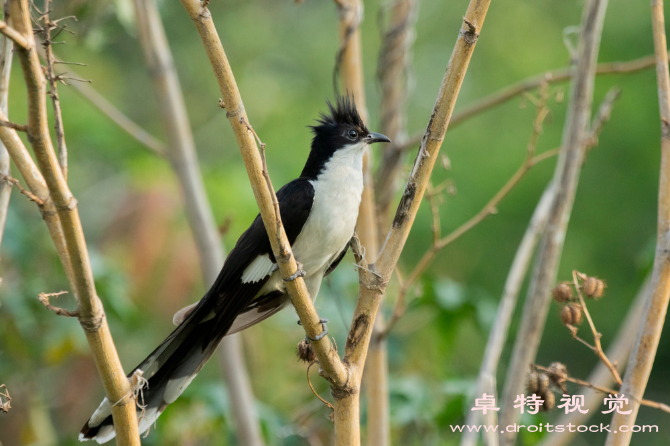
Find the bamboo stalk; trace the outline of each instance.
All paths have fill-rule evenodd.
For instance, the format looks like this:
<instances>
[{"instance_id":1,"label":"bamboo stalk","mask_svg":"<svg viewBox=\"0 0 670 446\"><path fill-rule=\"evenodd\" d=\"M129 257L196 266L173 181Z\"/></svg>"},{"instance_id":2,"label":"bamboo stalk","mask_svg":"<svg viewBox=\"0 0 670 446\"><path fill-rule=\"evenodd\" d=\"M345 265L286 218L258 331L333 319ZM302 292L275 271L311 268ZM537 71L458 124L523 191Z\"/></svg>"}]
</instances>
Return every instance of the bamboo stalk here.
<instances>
[{"instance_id":1,"label":"bamboo stalk","mask_svg":"<svg viewBox=\"0 0 670 446\"><path fill-rule=\"evenodd\" d=\"M607 352L607 356L614 363L618 365L618 370L622 372L635 340L635 335L639 328L647 298L650 294L650 277L646 278L638 291L622 325L612 342ZM556 421L555 425L567 425L571 423L576 426L586 423L602 404L602 394L586 387L583 392L585 404L582 408L589 409L587 413L576 411L563 415ZM588 382L600 387L608 387L612 385L614 380L612 375L606 366L602 363L598 363L587 379ZM571 444L577 432L563 431L550 434L539 446L565 446Z\"/></svg>"},{"instance_id":2,"label":"bamboo stalk","mask_svg":"<svg viewBox=\"0 0 670 446\"><path fill-rule=\"evenodd\" d=\"M258 206L278 265L284 278L289 278L297 272L297 265L276 208L277 201L260 154L229 63L208 9L205 3L198 0L180 0L193 21L199 33L218 82L227 116L235 134ZM302 278L298 277L294 280L287 281L286 286L304 329L309 337L316 338L322 331L320 320ZM312 343L321 367L321 374L334 386L340 387L346 384L349 378L349 372L340 360L337 351L328 337L324 337Z\"/></svg>"},{"instance_id":3,"label":"bamboo stalk","mask_svg":"<svg viewBox=\"0 0 670 446\"><path fill-rule=\"evenodd\" d=\"M615 413L612 419L612 428L620 432L608 434L606 445L611 446L629 445L632 432L622 432L618 427L634 424L639 410L639 402L643 396L653 365L664 323L670 296L670 81L664 14L662 0L651 0L652 26L656 59L656 67L661 125L661 165L658 206L657 243L651 282L652 292L644 311L644 321L641 325L630 358L621 393L629 396L629 414Z\"/></svg>"},{"instance_id":4,"label":"bamboo stalk","mask_svg":"<svg viewBox=\"0 0 670 446\"><path fill-rule=\"evenodd\" d=\"M13 47L13 41L4 35L0 41L0 110L5 116L5 121L8 114L8 97ZM3 238L5 227L11 192L11 186L4 182L0 184L0 245ZM10 157L4 145L0 142L0 174L5 175L10 175ZM7 11L7 0L4 1L5 9ZM7 15L5 12L5 20Z\"/></svg>"},{"instance_id":5,"label":"bamboo stalk","mask_svg":"<svg viewBox=\"0 0 670 446\"><path fill-rule=\"evenodd\" d=\"M517 395L523 393L526 371L535 358L541 338L550 302L550 289L555 282L568 223L571 213L588 136L588 129L592 103L596 64L607 0L590 0L585 3L581 26L582 30L580 40L570 101L568 108L562 143L563 150L557 164L553 182L557 188L556 196L552 205L546 231L542 238L520 326L515 343L505 385L501 407L501 425L510 425L518 421L519 413L511 407ZM515 433L505 432L500 437L500 444L505 445L514 444Z\"/></svg>"},{"instance_id":6,"label":"bamboo stalk","mask_svg":"<svg viewBox=\"0 0 670 446\"><path fill-rule=\"evenodd\" d=\"M28 0L10 0L10 15L13 27L30 42L29 49L18 47L17 52L21 61L28 94L28 136L34 150L37 163L44 178L61 223L64 242L69 257L72 270L71 285L78 303L78 319L84 330L109 401L118 402L112 406L112 413L116 427L118 445L139 445L136 410L132 389L119 360L105 316L102 304L96 293L87 249L75 200L66 184L50 139L47 119L46 96L46 83L35 47Z\"/></svg>"},{"instance_id":7,"label":"bamboo stalk","mask_svg":"<svg viewBox=\"0 0 670 446\"><path fill-rule=\"evenodd\" d=\"M139 39L143 48L149 72L154 84L168 143L167 155L178 178L191 231L195 239L205 286L209 287L216 280L225 258L223 247L205 189L197 158L194 140L173 59L155 0L134 0ZM225 372L224 377L233 407L233 418L240 443L247 445L262 445L263 441L254 405L254 399L245 364L239 335L230 335L223 339L219 348L220 362Z\"/></svg>"},{"instance_id":8,"label":"bamboo stalk","mask_svg":"<svg viewBox=\"0 0 670 446\"><path fill-rule=\"evenodd\" d=\"M359 281L361 285L351 328L345 348L345 362L349 364L352 377L349 391L335 394L335 428L337 445L360 445L360 430L358 422L359 406L360 379L372 334L373 322L387 284L394 270L407 238L426 188L452 113L465 74L491 0L471 0L461 29L439 91L435 106L422 141L422 146L417 156L390 232L375 264L369 266L363 258L356 259L364 266L359 269Z\"/></svg>"}]
</instances>

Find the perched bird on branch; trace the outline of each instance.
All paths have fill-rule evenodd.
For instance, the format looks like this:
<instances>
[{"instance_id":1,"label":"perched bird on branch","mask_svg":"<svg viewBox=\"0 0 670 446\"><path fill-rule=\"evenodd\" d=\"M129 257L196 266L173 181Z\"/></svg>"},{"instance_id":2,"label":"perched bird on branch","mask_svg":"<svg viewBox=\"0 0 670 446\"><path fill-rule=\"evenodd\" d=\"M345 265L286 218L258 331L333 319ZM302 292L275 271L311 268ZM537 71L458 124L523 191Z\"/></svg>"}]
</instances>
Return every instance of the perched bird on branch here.
<instances>
[{"instance_id":1,"label":"perched bird on branch","mask_svg":"<svg viewBox=\"0 0 670 446\"><path fill-rule=\"evenodd\" d=\"M172 320L178 326L129 376L140 370L149 384L143 390L144 408L138 411L140 433L146 431L171 402L177 399L212 355L224 336L243 330L275 314L290 302L263 223L259 214L249 228L241 236L226 260L216 281L200 301L177 312ZM355 228L363 189L363 156L367 146L377 142L391 142L386 136L368 131L358 113L352 98L340 97L335 106L328 103L329 114L323 114L312 129L314 134L311 150L300 177L283 186L277 193L281 217L290 244L311 297L316 298L323 278L335 268L346 253ZM81 430L79 440L93 439L102 444L115 437L110 401L106 398Z\"/></svg>"}]
</instances>

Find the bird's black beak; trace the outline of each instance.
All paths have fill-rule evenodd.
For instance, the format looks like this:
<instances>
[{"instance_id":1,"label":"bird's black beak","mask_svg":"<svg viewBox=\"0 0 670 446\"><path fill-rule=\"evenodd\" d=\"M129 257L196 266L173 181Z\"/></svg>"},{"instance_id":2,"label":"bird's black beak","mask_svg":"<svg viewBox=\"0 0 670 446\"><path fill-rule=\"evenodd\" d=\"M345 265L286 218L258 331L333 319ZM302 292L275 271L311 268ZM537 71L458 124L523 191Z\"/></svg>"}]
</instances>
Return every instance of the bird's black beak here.
<instances>
[{"instance_id":1,"label":"bird's black beak","mask_svg":"<svg viewBox=\"0 0 670 446\"><path fill-rule=\"evenodd\" d=\"M370 132L365 138L364 136L364 141L368 144L370 144L380 142L391 142L391 140L386 136L382 134L378 133Z\"/></svg>"}]
</instances>

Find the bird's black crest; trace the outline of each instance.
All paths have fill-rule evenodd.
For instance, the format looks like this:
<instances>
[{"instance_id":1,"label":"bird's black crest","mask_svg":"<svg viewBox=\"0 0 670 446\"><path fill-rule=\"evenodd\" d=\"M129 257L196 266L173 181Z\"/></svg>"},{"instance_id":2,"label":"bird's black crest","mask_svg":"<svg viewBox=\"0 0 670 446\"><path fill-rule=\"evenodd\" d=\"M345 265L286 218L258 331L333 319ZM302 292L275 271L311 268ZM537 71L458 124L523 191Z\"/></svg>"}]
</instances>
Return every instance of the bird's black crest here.
<instances>
[{"instance_id":1,"label":"bird's black crest","mask_svg":"<svg viewBox=\"0 0 670 446\"><path fill-rule=\"evenodd\" d=\"M348 95L344 96L339 96L336 101L336 107L329 100L327 103L330 114L322 113L317 121L319 124L315 126L311 126L314 131L317 131L319 127L326 127L338 125L347 124L362 130L367 130L359 114L352 96Z\"/></svg>"}]
</instances>

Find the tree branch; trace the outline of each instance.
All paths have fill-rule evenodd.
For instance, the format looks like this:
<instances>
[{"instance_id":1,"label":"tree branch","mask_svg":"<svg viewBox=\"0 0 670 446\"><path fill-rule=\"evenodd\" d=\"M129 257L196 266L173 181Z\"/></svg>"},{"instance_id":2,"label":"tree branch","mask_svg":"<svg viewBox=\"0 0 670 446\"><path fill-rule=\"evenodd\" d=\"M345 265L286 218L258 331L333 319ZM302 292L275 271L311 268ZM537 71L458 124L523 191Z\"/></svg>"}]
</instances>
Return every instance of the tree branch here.
<instances>
[{"instance_id":1,"label":"tree branch","mask_svg":"<svg viewBox=\"0 0 670 446\"><path fill-rule=\"evenodd\" d=\"M547 72L527 78L504 88L473 102L454 114L450 123L451 127L461 124L483 112L502 104L518 96L537 88L544 83L553 84L571 80L573 72L569 66ZM635 73L653 67L656 60L654 54L629 61L620 61L598 64L596 68L596 75L623 74ZM422 134L416 134L402 144L391 144L387 150L406 151L416 146L421 140Z\"/></svg>"},{"instance_id":2,"label":"tree branch","mask_svg":"<svg viewBox=\"0 0 670 446\"><path fill-rule=\"evenodd\" d=\"M28 0L10 0L10 9L12 24L16 30L26 36L30 43L29 48L16 49L21 61L28 94L28 137L32 144L37 162L44 177L49 193L61 222L65 248L69 256L72 272L71 285L78 302L79 321L84 330L109 400L117 403L111 407L117 434L117 443L121 445L139 445L136 410L129 384L117 355L105 316L102 304L96 293L85 241L76 205L76 200L68 189L51 142L47 119L46 96L46 83L35 47L30 19ZM6 128L0 128L0 132L4 133ZM63 264L67 272L68 266Z\"/></svg>"},{"instance_id":3,"label":"tree branch","mask_svg":"<svg viewBox=\"0 0 670 446\"><path fill-rule=\"evenodd\" d=\"M652 369L663 327L670 297L670 74L668 68L668 58L663 5L662 1L651 0L651 9L653 37L656 57L656 67L661 127L661 166L658 205L657 243L651 282L652 292L644 311L644 321L641 325L628 364L627 370L621 392L631 396L632 403L629 407L632 411L628 414L615 413L612 419L613 428L617 430L622 425L634 425L640 405L635 402L642 398ZM616 435L608 434L606 446L628 445L633 434L628 432L620 432Z\"/></svg>"},{"instance_id":4,"label":"tree branch","mask_svg":"<svg viewBox=\"0 0 670 446\"><path fill-rule=\"evenodd\" d=\"M10 26L4 21L0 21L0 32L5 36L10 39L19 47L25 50L31 49L32 43L20 32Z\"/></svg>"},{"instance_id":5,"label":"tree branch","mask_svg":"<svg viewBox=\"0 0 670 446\"><path fill-rule=\"evenodd\" d=\"M562 144L563 149L559 157L553 181L558 191L552 204L547 227L541 242L521 322L507 375L501 409L501 425L509 425L515 423L520 413L512 408L514 399L523 391L526 372L528 366L536 356L550 303L550 289L555 282L566 231L576 192L580 170L584 157L593 97L596 63L607 0L590 0L585 3L581 27L581 33L570 102L569 102ZM503 445L514 444L515 433L502 433L499 441Z\"/></svg>"},{"instance_id":6,"label":"tree branch","mask_svg":"<svg viewBox=\"0 0 670 446\"><path fill-rule=\"evenodd\" d=\"M167 155L178 179L184 200L185 210L198 252L204 285L208 287L214 283L223 264L225 255L201 174L194 141L181 88L168 42L155 0L134 0L139 39L144 51L149 73L152 78L159 104L160 114L168 143ZM223 339L219 348L219 361L225 370L224 377L234 407L233 418L240 443L261 446L263 441L254 406L254 399L245 364L239 335L230 335Z\"/></svg>"},{"instance_id":7,"label":"tree branch","mask_svg":"<svg viewBox=\"0 0 670 446\"><path fill-rule=\"evenodd\" d=\"M274 254L283 277L288 278L296 273L297 266L281 222L281 216L277 215L273 204L276 200L275 192L268 188L263 174L262 161L252 133L247 127L248 119L230 66L213 23L209 10L198 0L180 0L193 21L199 33L218 82L227 112L227 116L235 134L247 171L251 184ZM308 337L315 338L322 332L321 322L302 278L298 278L286 282L286 287ZM345 386L350 374L340 360L338 354L329 338L325 337L312 343L320 363L322 376L329 380L333 386Z\"/></svg>"},{"instance_id":8,"label":"tree branch","mask_svg":"<svg viewBox=\"0 0 670 446\"><path fill-rule=\"evenodd\" d=\"M434 216L438 213L433 209L434 218L433 225L434 241L404 281L398 292L398 296L392 317L387 326L381 335L387 336L397 322L405 313L407 306L405 302L406 294L430 265L437 254L446 246L454 241L473 228L491 214L495 213L498 206L502 200L534 165L557 154L559 149L550 150L539 155L535 155L538 138L542 130L542 125L549 112L546 104L548 97L545 83L538 107L527 149L527 154L522 164L510 179L478 213L445 237L440 238L439 219Z\"/></svg>"},{"instance_id":9,"label":"tree branch","mask_svg":"<svg viewBox=\"0 0 670 446\"><path fill-rule=\"evenodd\" d=\"M0 40L0 110L5 116L8 115L8 100L9 86L13 48L12 40L4 36ZM0 243L1 245L4 234L11 192L11 186L7 184L0 184ZM4 145L0 141L0 175L10 175L10 160L9 155ZM3 2L6 20L8 15L7 0Z\"/></svg>"},{"instance_id":10,"label":"tree branch","mask_svg":"<svg viewBox=\"0 0 670 446\"><path fill-rule=\"evenodd\" d=\"M375 264L369 266L362 257L356 259L362 267L359 271L360 292L359 297L345 348L345 362L349 364L353 379L349 392L334 393L335 398L336 441L338 445L359 444L358 407L360 380L372 335L373 323L383 294L404 246L426 188L452 113L460 87L486 15L490 1L486 0L472 0L469 6L441 86L424 138L395 217L393 226Z\"/></svg>"}]
</instances>

